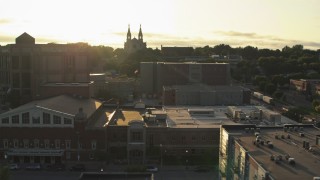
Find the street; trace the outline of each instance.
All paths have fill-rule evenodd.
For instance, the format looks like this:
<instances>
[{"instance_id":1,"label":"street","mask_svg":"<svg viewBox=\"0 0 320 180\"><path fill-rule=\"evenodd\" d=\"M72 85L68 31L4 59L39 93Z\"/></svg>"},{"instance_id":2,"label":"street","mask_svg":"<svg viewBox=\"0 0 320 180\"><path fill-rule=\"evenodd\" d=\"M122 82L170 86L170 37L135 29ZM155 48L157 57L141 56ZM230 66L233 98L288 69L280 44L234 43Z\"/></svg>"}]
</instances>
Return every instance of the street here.
<instances>
[{"instance_id":1,"label":"street","mask_svg":"<svg viewBox=\"0 0 320 180\"><path fill-rule=\"evenodd\" d=\"M186 170L184 166L173 166L171 167L165 167L157 172L154 173L154 179L157 180L175 180L180 179L187 180L191 180L195 179L200 180L217 179L218 175L218 173L213 171L203 172L195 172L192 170ZM11 171L11 180L58 180L56 179L63 180L78 180L80 175L80 172L61 171L57 172L41 171L33 171L19 170L17 171Z\"/></svg>"}]
</instances>

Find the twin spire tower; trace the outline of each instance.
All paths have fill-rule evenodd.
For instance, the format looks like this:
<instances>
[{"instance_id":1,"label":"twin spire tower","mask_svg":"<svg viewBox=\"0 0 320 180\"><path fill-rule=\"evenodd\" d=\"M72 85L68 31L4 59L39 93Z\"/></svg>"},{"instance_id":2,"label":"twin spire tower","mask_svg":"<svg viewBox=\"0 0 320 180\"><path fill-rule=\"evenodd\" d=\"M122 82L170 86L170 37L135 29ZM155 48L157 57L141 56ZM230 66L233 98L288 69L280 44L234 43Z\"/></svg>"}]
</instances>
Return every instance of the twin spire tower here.
<instances>
[{"instance_id":1,"label":"twin spire tower","mask_svg":"<svg viewBox=\"0 0 320 180\"><path fill-rule=\"evenodd\" d=\"M143 42L143 35L141 27L141 24L140 27L138 35L138 39L134 38L132 38L130 29L130 25L128 25L128 29L126 42L124 44L124 48L125 52L130 53L137 52L135 51L146 49L146 44L147 43Z\"/></svg>"}]
</instances>

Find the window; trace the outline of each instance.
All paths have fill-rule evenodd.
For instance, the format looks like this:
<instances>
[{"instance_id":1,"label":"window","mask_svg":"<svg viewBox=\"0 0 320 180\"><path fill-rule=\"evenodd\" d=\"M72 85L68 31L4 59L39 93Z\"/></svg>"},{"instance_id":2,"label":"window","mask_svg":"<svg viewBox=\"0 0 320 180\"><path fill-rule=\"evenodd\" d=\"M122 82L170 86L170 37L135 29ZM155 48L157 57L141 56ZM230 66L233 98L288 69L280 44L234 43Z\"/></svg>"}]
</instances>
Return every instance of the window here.
<instances>
[{"instance_id":1,"label":"window","mask_svg":"<svg viewBox=\"0 0 320 180\"><path fill-rule=\"evenodd\" d=\"M59 149L60 147L60 140L55 140L55 148Z\"/></svg>"},{"instance_id":2,"label":"window","mask_svg":"<svg viewBox=\"0 0 320 180\"><path fill-rule=\"evenodd\" d=\"M61 117L54 115L53 116L53 124L61 124Z\"/></svg>"},{"instance_id":3,"label":"window","mask_svg":"<svg viewBox=\"0 0 320 180\"><path fill-rule=\"evenodd\" d=\"M66 159L69 160L71 159L71 153L70 152L66 152Z\"/></svg>"},{"instance_id":4,"label":"window","mask_svg":"<svg viewBox=\"0 0 320 180\"><path fill-rule=\"evenodd\" d=\"M47 139L45 140L44 141L45 147L46 149L50 148L50 143L48 139Z\"/></svg>"},{"instance_id":5,"label":"window","mask_svg":"<svg viewBox=\"0 0 320 180\"><path fill-rule=\"evenodd\" d=\"M36 139L34 141L34 148L39 148L39 141L40 140Z\"/></svg>"},{"instance_id":6,"label":"window","mask_svg":"<svg viewBox=\"0 0 320 180\"><path fill-rule=\"evenodd\" d=\"M19 142L16 138L14 141L14 148L18 148L19 144Z\"/></svg>"},{"instance_id":7,"label":"window","mask_svg":"<svg viewBox=\"0 0 320 180\"><path fill-rule=\"evenodd\" d=\"M142 141L142 132L132 132L131 135L131 141Z\"/></svg>"},{"instance_id":8,"label":"window","mask_svg":"<svg viewBox=\"0 0 320 180\"><path fill-rule=\"evenodd\" d=\"M91 142L91 146L92 150L96 150L96 140L94 140Z\"/></svg>"},{"instance_id":9,"label":"window","mask_svg":"<svg viewBox=\"0 0 320 180\"><path fill-rule=\"evenodd\" d=\"M2 118L1 123L4 124L9 124L9 118L7 116L6 118Z\"/></svg>"},{"instance_id":10,"label":"window","mask_svg":"<svg viewBox=\"0 0 320 180\"><path fill-rule=\"evenodd\" d=\"M182 142L184 142L186 139L186 137L184 136L181 137Z\"/></svg>"},{"instance_id":11,"label":"window","mask_svg":"<svg viewBox=\"0 0 320 180\"><path fill-rule=\"evenodd\" d=\"M65 143L66 145L66 149L70 149L71 147L71 140L66 140Z\"/></svg>"},{"instance_id":12,"label":"window","mask_svg":"<svg viewBox=\"0 0 320 180\"><path fill-rule=\"evenodd\" d=\"M4 148L8 148L8 141L9 140L5 139L3 141L3 146Z\"/></svg>"},{"instance_id":13,"label":"window","mask_svg":"<svg viewBox=\"0 0 320 180\"><path fill-rule=\"evenodd\" d=\"M50 114L46 113L43 113L43 124L51 124L51 119Z\"/></svg>"},{"instance_id":14,"label":"window","mask_svg":"<svg viewBox=\"0 0 320 180\"><path fill-rule=\"evenodd\" d=\"M12 117L12 124L19 124L19 115L15 115L13 116Z\"/></svg>"},{"instance_id":15,"label":"window","mask_svg":"<svg viewBox=\"0 0 320 180\"><path fill-rule=\"evenodd\" d=\"M29 116L29 112L25 113L23 113L22 116L22 123L25 124L29 124L30 122Z\"/></svg>"},{"instance_id":16,"label":"window","mask_svg":"<svg viewBox=\"0 0 320 180\"><path fill-rule=\"evenodd\" d=\"M23 140L24 148L29 148L29 140L28 139L25 139Z\"/></svg>"},{"instance_id":17,"label":"window","mask_svg":"<svg viewBox=\"0 0 320 180\"><path fill-rule=\"evenodd\" d=\"M72 124L72 120L68 118L64 118L64 124Z\"/></svg>"},{"instance_id":18,"label":"window","mask_svg":"<svg viewBox=\"0 0 320 180\"><path fill-rule=\"evenodd\" d=\"M32 118L32 123L35 124L40 124L40 117L37 118L33 117Z\"/></svg>"},{"instance_id":19,"label":"window","mask_svg":"<svg viewBox=\"0 0 320 180\"><path fill-rule=\"evenodd\" d=\"M94 159L94 153L90 153L89 155L89 159L92 160Z\"/></svg>"}]
</instances>

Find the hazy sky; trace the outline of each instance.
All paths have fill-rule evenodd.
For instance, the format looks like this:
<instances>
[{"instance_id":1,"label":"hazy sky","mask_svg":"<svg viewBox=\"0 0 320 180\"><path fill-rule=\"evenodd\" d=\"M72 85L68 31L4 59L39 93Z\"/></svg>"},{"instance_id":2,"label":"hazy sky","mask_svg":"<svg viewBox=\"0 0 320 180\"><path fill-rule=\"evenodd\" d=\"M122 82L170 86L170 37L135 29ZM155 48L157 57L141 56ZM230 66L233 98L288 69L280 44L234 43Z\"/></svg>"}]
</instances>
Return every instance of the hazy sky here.
<instances>
[{"instance_id":1,"label":"hazy sky","mask_svg":"<svg viewBox=\"0 0 320 180\"><path fill-rule=\"evenodd\" d=\"M0 45L14 43L16 37L25 32L36 38L36 43L57 42L55 43L87 42L92 45L103 45L115 47L123 47L128 26L130 24L132 36L137 38L140 23L142 26L143 34L148 47L173 46L183 46L202 47L206 45L212 46L223 43L234 47L250 45L265 48L280 49L286 45L303 44L305 48L314 49L320 49L320 0L134 0L5 0L0 0Z\"/></svg>"}]
</instances>

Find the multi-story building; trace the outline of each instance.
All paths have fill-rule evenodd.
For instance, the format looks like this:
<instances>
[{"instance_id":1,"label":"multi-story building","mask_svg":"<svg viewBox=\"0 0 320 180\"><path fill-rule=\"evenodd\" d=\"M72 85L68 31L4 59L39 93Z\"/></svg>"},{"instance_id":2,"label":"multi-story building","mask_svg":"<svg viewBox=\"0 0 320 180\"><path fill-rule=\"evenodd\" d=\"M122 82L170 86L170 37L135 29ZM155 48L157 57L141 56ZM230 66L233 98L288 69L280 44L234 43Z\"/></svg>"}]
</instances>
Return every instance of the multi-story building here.
<instances>
[{"instance_id":1,"label":"multi-story building","mask_svg":"<svg viewBox=\"0 0 320 180\"><path fill-rule=\"evenodd\" d=\"M151 94L161 94L164 86L180 85L195 84L202 84L214 86L223 85L230 85L230 71L229 64L225 63L197 63L187 62L183 63L177 62L140 62L141 82L141 89L142 93Z\"/></svg>"},{"instance_id":2,"label":"multi-story building","mask_svg":"<svg viewBox=\"0 0 320 180\"><path fill-rule=\"evenodd\" d=\"M0 47L0 88L2 96L6 96L7 91L17 96L23 102L27 102L34 99L45 98L58 94L53 91L58 91L64 93L70 93L70 89L72 89L72 94L78 94L86 97L90 97L88 88L89 88L88 48L89 48L88 44L81 43L73 44L56 44L52 43L46 44L35 44L35 38L26 33L24 33L16 38L16 43ZM76 83L86 84L74 89L74 86L80 84L71 84ZM54 86L55 83L58 86Z\"/></svg>"},{"instance_id":3,"label":"multi-story building","mask_svg":"<svg viewBox=\"0 0 320 180\"><path fill-rule=\"evenodd\" d=\"M320 83L320 79L290 79L290 88L306 95L309 96L317 94L317 87Z\"/></svg>"},{"instance_id":4,"label":"multi-story building","mask_svg":"<svg viewBox=\"0 0 320 180\"><path fill-rule=\"evenodd\" d=\"M133 100L133 94L135 93L136 89L136 80L133 78L129 78L126 76L109 76L104 73L100 73L102 74L90 74L90 78L93 83L93 90L94 94L93 97L112 97L115 99L120 99L126 101L132 102Z\"/></svg>"},{"instance_id":5,"label":"multi-story building","mask_svg":"<svg viewBox=\"0 0 320 180\"><path fill-rule=\"evenodd\" d=\"M250 104L250 100L251 92L250 90L239 86L210 86L198 84L196 85L187 85L165 86L163 88L162 99L163 105L191 105L206 106L229 105L239 105Z\"/></svg>"},{"instance_id":6,"label":"multi-story building","mask_svg":"<svg viewBox=\"0 0 320 180\"><path fill-rule=\"evenodd\" d=\"M52 98L30 102L0 115L0 160L19 163L64 163L70 161L110 160L133 164L160 162L160 158L164 164L171 163L185 163L187 159L191 163L197 163L197 159L206 159L213 154L218 151L219 139L219 128L221 123L228 124L234 124L225 114L225 110L218 108L197 108L167 107L163 109L145 108L144 104L140 102L131 107L127 106L122 107L103 105L98 101L77 96L60 95Z\"/></svg>"},{"instance_id":7,"label":"multi-story building","mask_svg":"<svg viewBox=\"0 0 320 180\"><path fill-rule=\"evenodd\" d=\"M18 163L59 163L74 160L88 160L97 158L106 148L105 143L106 136L104 131L97 131L93 128L87 125L100 114L103 107L100 102L90 99L63 95L43 100L33 101L5 113L0 114L0 149L1 159Z\"/></svg>"},{"instance_id":8,"label":"multi-story building","mask_svg":"<svg viewBox=\"0 0 320 180\"><path fill-rule=\"evenodd\" d=\"M275 127L259 127L255 125L222 125L220 132L219 168L220 170L220 179L232 180L234 179L263 180L286 179L315 179L315 177L319 178L320 174L318 165L320 162L320 146L320 130L311 125L287 125Z\"/></svg>"}]
</instances>

